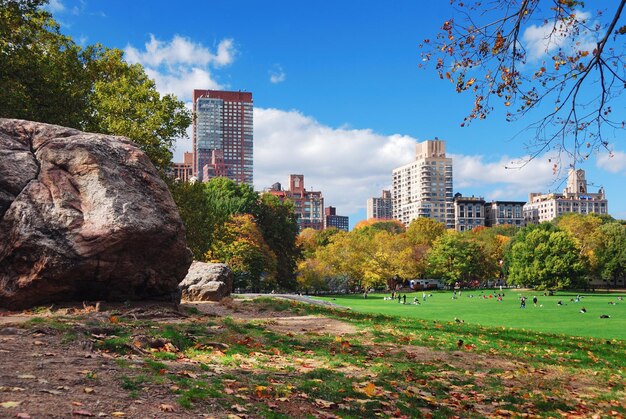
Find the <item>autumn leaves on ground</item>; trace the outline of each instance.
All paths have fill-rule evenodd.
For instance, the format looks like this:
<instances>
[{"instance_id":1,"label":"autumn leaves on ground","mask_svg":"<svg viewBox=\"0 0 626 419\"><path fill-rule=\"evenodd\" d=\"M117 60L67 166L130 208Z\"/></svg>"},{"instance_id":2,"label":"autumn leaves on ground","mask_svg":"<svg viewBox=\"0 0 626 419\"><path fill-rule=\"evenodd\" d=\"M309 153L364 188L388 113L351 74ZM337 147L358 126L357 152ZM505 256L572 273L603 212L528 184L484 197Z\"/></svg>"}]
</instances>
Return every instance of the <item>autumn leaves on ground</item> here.
<instances>
[{"instance_id":1,"label":"autumn leaves on ground","mask_svg":"<svg viewBox=\"0 0 626 419\"><path fill-rule=\"evenodd\" d=\"M622 417L626 416L625 365L626 342L621 341L561 336L498 328L484 328L461 323L414 320L363 314L281 300L226 300L220 303L183 304L179 310L163 305L88 305L72 308L65 307L0 317L0 417L22 417L322 417Z\"/></svg>"}]
</instances>

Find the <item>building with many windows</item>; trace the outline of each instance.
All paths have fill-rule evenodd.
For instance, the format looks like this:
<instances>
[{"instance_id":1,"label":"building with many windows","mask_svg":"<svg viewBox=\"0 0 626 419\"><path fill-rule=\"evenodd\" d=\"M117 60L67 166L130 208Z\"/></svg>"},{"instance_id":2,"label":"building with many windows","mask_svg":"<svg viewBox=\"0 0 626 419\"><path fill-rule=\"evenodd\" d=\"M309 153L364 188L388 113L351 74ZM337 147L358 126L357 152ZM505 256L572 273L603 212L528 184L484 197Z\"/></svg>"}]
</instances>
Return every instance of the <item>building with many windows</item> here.
<instances>
[{"instance_id":1,"label":"building with many windows","mask_svg":"<svg viewBox=\"0 0 626 419\"><path fill-rule=\"evenodd\" d=\"M445 141L435 139L416 144L416 160L393 170L393 189L392 208L393 218L400 221L407 226L414 219L420 217L427 217L435 219L445 224L446 228L454 229L453 188L453 172L452 159L445 156Z\"/></svg>"},{"instance_id":2,"label":"building with many windows","mask_svg":"<svg viewBox=\"0 0 626 419\"><path fill-rule=\"evenodd\" d=\"M485 225L485 200L481 197L465 197L458 193L454 195L454 226L455 230L460 232L470 230L476 227Z\"/></svg>"},{"instance_id":3,"label":"building with many windows","mask_svg":"<svg viewBox=\"0 0 626 419\"><path fill-rule=\"evenodd\" d=\"M192 135L193 149L193 175L202 181L207 181L214 177L226 177L239 183L246 183L253 186L253 106L252 93L246 92L207 90L197 90L193 91L193 111L194 115Z\"/></svg>"},{"instance_id":4,"label":"building with many windows","mask_svg":"<svg viewBox=\"0 0 626 419\"><path fill-rule=\"evenodd\" d=\"M349 231L349 217L345 216L337 215L335 207L330 206L325 208L325 228L333 227L347 232Z\"/></svg>"},{"instance_id":5,"label":"building with many windows","mask_svg":"<svg viewBox=\"0 0 626 419\"><path fill-rule=\"evenodd\" d=\"M172 163L171 172L172 178L179 181L188 182L192 179L193 175L193 153L189 152L184 152L183 163Z\"/></svg>"},{"instance_id":6,"label":"building with many windows","mask_svg":"<svg viewBox=\"0 0 626 419\"><path fill-rule=\"evenodd\" d=\"M378 219L389 220L393 218L392 207L392 203L391 192L388 190L382 190L382 197L372 197L367 200L367 219Z\"/></svg>"},{"instance_id":7,"label":"building with many windows","mask_svg":"<svg viewBox=\"0 0 626 419\"><path fill-rule=\"evenodd\" d=\"M597 193L592 193L588 191L584 170L569 169L567 186L564 190L562 194L556 193L545 194L537 193L531 193L529 197L529 202L524 205L523 210L523 215L527 224L532 223L536 224L546 221L550 221L559 216L566 213L572 213L587 214L591 213L602 214L608 214L608 202L605 196L604 188L600 187Z\"/></svg>"},{"instance_id":8,"label":"building with many windows","mask_svg":"<svg viewBox=\"0 0 626 419\"><path fill-rule=\"evenodd\" d=\"M526 202L522 201L493 201L493 202L485 204L485 225L489 227L504 225L512 225L518 227L522 227L526 224L524 219L523 208Z\"/></svg>"},{"instance_id":9,"label":"building with many windows","mask_svg":"<svg viewBox=\"0 0 626 419\"><path fill-rule=\"evenodd\" d=\"M288 179L289 189L283 190L280 183L275 183L270 187L265 189L265 192L270 193L278 197L282 200L289 199L294 203L294 210L300 231L306 228L312 228L316 230L320 230L324 229L324 200L321 191L307 191L304 185L304 175L295 174L291 174Z\"/></svg>"}]
</instances>

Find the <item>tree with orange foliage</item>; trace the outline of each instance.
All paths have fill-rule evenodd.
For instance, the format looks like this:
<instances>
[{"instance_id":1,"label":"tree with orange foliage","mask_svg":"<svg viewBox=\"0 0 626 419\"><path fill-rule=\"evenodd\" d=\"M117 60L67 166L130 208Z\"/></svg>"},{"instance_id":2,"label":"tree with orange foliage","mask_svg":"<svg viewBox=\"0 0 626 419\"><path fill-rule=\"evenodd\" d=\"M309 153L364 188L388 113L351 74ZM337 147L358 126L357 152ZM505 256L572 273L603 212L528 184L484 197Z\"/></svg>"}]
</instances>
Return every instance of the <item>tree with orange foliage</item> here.
<instances>
[{"instance_id":1,"label":"tree with orange foliage","mask_svg":"<svg viewBox=\"0 0 626 419\"><path fill-rule=\"evenodd\" d=\"M620 21L626 1L601 2L598 7L605 7L592 13L584 2L576 0L496 0L489 2L473 0L450 0L456 17L445 21L435 39L426 39L420 46L422 50L422 67L433 61L440 78L449 81L458 93L469 92L474 96L474 106L460 126L465 126L475 119L484 119L495 109L494 102L501 102L505 109L507 122L531 115L531 111L537 110L539 117L527 127L534 132L534 141L530 144L531 159L550 149L568 153L573 161L587 159L595 149L610 148L604 132L625 128L625 122L614 117L613 104L626 87L626 68L624 64L626 25ZM615 108L624 108L623 102Z\"/></svg>"}]
</instances>

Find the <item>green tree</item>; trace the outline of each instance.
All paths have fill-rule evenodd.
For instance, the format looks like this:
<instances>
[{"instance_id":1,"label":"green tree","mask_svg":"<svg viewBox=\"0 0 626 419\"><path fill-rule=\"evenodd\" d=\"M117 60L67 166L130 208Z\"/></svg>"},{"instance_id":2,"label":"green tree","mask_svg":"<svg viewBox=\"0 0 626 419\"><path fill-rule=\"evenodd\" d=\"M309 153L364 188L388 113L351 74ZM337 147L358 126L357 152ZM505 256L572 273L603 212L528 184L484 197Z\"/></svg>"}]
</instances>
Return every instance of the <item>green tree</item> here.
<instances>
[{"instance_id":1,"label":"green tree","mask_svg":"<svg viewBox=\"0 0 626 419\"><path fill-rule=\"evenodd\" d=\"M386 231L393 234L397 234L404 233L406 229L404 225L400 221L396 220L389 220L369 219L361 221L354 226L353 232L363 235L373 235L380 231Z\"/></svg>"},{"instance_id":2,"label":"green tree","mask_svg":"<svg viewBox=\"0 0 626 419\"><path fill-rule=\"evenodd\" d=\"M616 222L605 224L600 227L600 232L602 239L600 244L597 248L596 253L600 276L607 281L612 281L615 287L619 279L623 279L626 275L626 226Z\"/></svg>"},{"instance_id":3,"label":"green tree","mask_svg":"<svg viewBox=\"0 0 626 419\"><path fill-rule=\"evenodd\" d=\"M182 102L172 95L160 95L153 80L149 79L142 66L138 64L130 65L123 60L123 51L116 49L108 49L97 45L85 48L85 54L90 57L86 70L92 79L91 92L89 96L88 117L82 128L88 131L125 136L131 139L146 153L153 163L162 173L166 173L169 169L172 158L172 149L176 138L186 137L186 129L191 123L191 115Z\"/></svg>"},{"instance_id":4,"label":"green tree","mask_svg":"<svg viewBox=\"0 0 626 419\"><path fill-rule=\"evenodd\" d=\"M287 290L295 290L297 286L296 277L297 262L301 259L301 250L297 243L298 227L292 203L288 201L281 202L277 197L270 194L262 194L260 197L257 213L253 214L266 242L276 257L277 265L276 283L279 288Z\"/></svg>"},{"instance_id":5,"label":"green tree","mask_svg":"<svg viewBox=\"0 0 626 419\"><path fill-rule=\"evenodd\" d=\"M204 256L210 249L217 224L217 220L208 201L205 184L198 182L193 183L183 182L177 182L171 179L167 179L168 185L178 209L186 231L187 244L193 253L195 260L203 260Z\"/></svg>"},{"instance_id":6,"label":"green tree","mask_svg":"<svg viewBox=\"0 0 626 419\"><path fill-rule=\"evenodd\" d=\"M234 275L235 280L234 284L235 288L251 289L256 292L272 290L276 285L276 257L265 241L261 232L250 214L234 215L220 230L219 236L213 242L211 248L204 257L209 261L219 261L228 264Z\"/></svg>"},{"instance_id":7,"label":"green tree","mask_svg":"<svg viewBox=\"0 0 626 419\"><path fill-rule=\"evenodd\" d=\"M425 246L427 249L431 247L437 238L441 237L446 231L445 225L432 218L420 217L411 221L406 232L408 238L414 246Z\"/></svg>"},{"instance_id":8,"label":"green tree","mask_svg":"<svg viewBox=\"0 0 626 419\"><path fill-rule=\"evenodd\" d=\"M583 285L583 279L586 272L586 264L575 241L568 233L559 230L549 223L543 223L538 226L530 226L525 228L513 239L508 256L508 268L509 280L514 284L526 286L533 286L539 289L556 289L569 288Z\"/></svg>"},{"instance_id":9,"label":"green tree","mask_svg":"<svg viewBox=\"0 0 626 419\"><path fill-rule=\"evenodd\" d=\"M326 265L313 257L311 257L301 260L298 264L298 274L297 278L298 284L298 288L308 293L318 291L326 291L330 289L327 280L331 275Z\"/></svg>"},{"instance_id":10,"label":"green tree","mask_svg":"<svg viewBox=\"0 0 626 419\"><path fill-rule=\"evenodd\" d=\"M458 281L464 282L482 279L484 274L483 270L484 266L482 262L484 258L481 247L473 241L468 240L465 236L454 232L448 232L435 240L432 248L428 254L428 264L429 274L436 278L443 278L448 285L452 285Z\"/></svg>"},{"instance_id":11,"label":"green tree","mask_svg":"<svg viewBox=\"0 0 626 419\"><path fill-rule=\"evenodd\" d=\"M0 117L19 118L66 126L88 131L125 136L135 142L148 156L163 175L168 171L171 160L171 148L176 137L184 137L191 120L189 111L173 96L159 94L153 81L149 79L140 65L130 65L123 60L123 52L98 45L81 48L71 38L60 33L59 26L41 6L47 2L36 0L0 0L0 99Z\"/></svg>"},{"instance_id":12,"label":"green tree","mask_svg":"<svg viewBox=\"0 0 626 419\"><path fill-rule=\"evenodd\" d=\"M0 0L0 71L0 116L39 121L79 128L86 117L91 86L85 67L87 59L79 47L70 38L60 33L59 26L45 10L41 8L47 1L43 0Z\"/></svg>"}]
</instances>

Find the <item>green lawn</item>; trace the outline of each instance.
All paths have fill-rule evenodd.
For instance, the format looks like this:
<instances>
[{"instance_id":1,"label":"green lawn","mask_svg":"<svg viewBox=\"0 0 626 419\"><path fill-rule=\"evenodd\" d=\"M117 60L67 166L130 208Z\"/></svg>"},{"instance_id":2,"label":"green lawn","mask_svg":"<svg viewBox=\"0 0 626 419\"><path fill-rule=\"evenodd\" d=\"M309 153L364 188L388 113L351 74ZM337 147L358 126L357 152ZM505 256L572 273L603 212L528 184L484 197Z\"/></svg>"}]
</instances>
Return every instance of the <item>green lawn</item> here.
<instances>
[{"instance_id":1,"label":"green lawn","mask_svg":"<svg viewBox=\"0 0 626 419\"><path fill-rule=\"evenodd\" d=\"M514 290L504 290L505 297L499 303L496 298L484 299L482 295L489 295L493 291L463 291L458 299L453 299L451 291L431 291L432 296L423 301L421 292L407 293L406 305L393 301L383 299L391 294L370 294L366 300L360 295L342 295L318 298L350 308L354 311L428 320L452 321L456 318L470 324L485 326L499 326L543 332L626 340L626 294L614 294L597 293L581 294L581 302L570 301L576 298L577 293L559 292L554 296L543 296L542 292ZM520 298L523 294L527 298L525 310L520 308ZM538 298L537 308L533 305L532 299L535 294ZM418 297L421 305L411 304L414 297ZM610 315L608 319L599 318L602 315ZM559 299L564 303L561 307L557 304ZM586 313L579 312L584 306ZM624 297L622 301L618 300L618 296Z\"/></svg>"}]
</instances>

